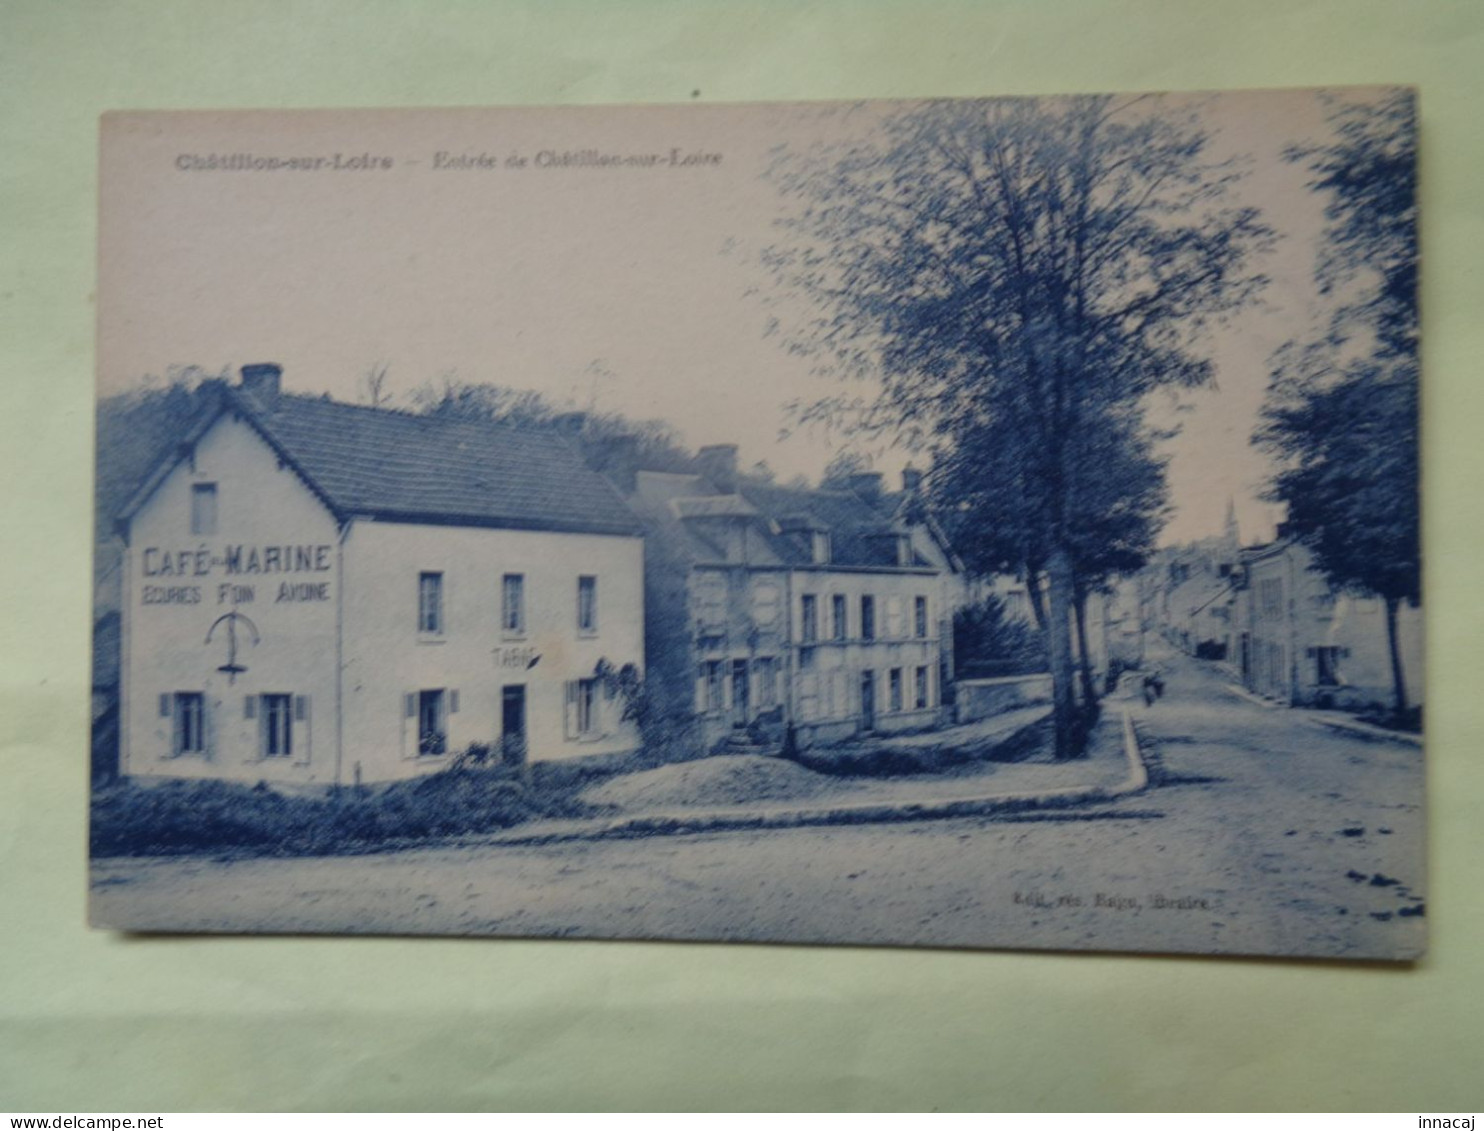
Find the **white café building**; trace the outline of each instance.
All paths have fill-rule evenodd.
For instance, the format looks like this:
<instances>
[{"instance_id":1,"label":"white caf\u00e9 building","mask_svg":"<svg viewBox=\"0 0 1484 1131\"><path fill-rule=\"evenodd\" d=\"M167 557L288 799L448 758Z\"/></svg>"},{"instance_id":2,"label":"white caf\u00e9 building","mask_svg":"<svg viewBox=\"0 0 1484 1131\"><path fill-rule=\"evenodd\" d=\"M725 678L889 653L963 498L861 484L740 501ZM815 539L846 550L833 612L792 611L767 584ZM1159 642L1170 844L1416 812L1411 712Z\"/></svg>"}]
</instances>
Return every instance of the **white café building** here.
<instances>
[{"instance_id":1,"label":"white caf\u00e9 building","mask_svg":"<svg viewBox=\"0 0 1484 1131\"><path fill-rule=\"evenodd\" d=\"M214 400L147 477L118 518L124 541L120 743L120 771L133 778L210 778L308 788L403 779L441 768L474 743L510 760L546 760L631 750L639 740L607 673L643 664L643 546L639 524L607 480L587 468L572 441L558 433L408 414L282 393L279 366L244 366L241 386L205 391Z\"/></svg>"}]
</instances>

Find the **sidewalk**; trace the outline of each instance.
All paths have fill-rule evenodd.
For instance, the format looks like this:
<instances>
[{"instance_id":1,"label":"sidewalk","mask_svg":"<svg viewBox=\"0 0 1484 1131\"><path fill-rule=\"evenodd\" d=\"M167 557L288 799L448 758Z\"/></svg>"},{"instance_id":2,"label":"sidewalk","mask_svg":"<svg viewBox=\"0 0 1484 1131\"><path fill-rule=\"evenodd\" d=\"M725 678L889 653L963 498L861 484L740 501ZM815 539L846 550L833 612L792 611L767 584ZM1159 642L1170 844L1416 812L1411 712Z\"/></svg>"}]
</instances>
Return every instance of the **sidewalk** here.
<instances>
[{"instance_id":1,"label":"sidewalk","mask_svg":"<svg viewBox=\"0 0 1484 1131\"><path fill-rule=\"evenodd\" d=\"M682 775L708 763L730 763L728 769L749 762L770 763L808 777L809 797L724 805L670 801L665 805L637 806L596 818L534 822L480 839L489 844L526 845L614 836L648 836L734 830L948 818L1079 805L1112 800L1145 789L1148 779L1132 724L1121 704L1109 700L1084 760L1057 763L1044 758L1010 763L977 762L949 772L878 779L846 778L814 773L789 762L753 755L724 755L644 772L650 775ZM1008 738L1051 714L1045 706L1012 712L968 726L917 735L883 737L882 746L943 744L956 746L992 742L996 733Z\"/></svg>"},{"instance_id":2,"label":"sidewalk","mask_svg":"<svg viewBox=\"0 0 1484 1131\"><path fill-rule=\"evenodd\" d=\"M1422 736L1410 732L1393 730L1362 721L1344 712L1292 706L1258 695L1235 683L1227 683L1223 686L1229 693L1267 709L1284 709L1314 725L1340 731L1376 741L1388 741L1421 748L1423 744Z\"/></svg>"}]
</instances>

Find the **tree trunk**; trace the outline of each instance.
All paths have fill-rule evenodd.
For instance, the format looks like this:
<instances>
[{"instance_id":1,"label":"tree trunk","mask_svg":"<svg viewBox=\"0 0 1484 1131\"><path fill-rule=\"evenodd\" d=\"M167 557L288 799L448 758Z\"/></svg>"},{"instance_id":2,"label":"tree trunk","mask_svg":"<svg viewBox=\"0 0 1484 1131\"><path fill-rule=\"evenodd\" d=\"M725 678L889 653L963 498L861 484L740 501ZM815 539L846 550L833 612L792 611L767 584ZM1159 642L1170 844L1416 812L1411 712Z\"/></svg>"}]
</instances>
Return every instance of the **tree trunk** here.
<instances>
[{"instance_id":1,"label":"tree trunk","mask_svg":"<svg viewBox=\"0 0 1484 1131\"><path fill-rule=\"evenodd\" d=\"M1053 688L1053 722L1055 742L1055 757L1059 760L1071 759L1081 754L1080 729L1074 691L1074 680L1070 625L1072 598L1072 571L1069 557L1063 549L1053 550L1047 562L1048 597L1047 624L1048 647Z\"/></svg>"},{"instance_id":2,"label":"tree trunk","mask_svg":"<svg viewBox=\"0 0 1484 1131\"><path fill-rule=\"evenodd\" d=\"M1086 607L1087 593L1079 586L1074 586L1074 609L1078 651L1080 659L1079 673L1084 709L1091 710L1097 701L1097 696L1093 681L1086 628Z\"/></svg>"},{"instance_id":3,"label":"tree trunk","mask_svg":"<svg viewBox=\"0 0 1484 1131\"><path fill-rule=\"evenodd\" d=\"M1400 602L1399 598L1385 597L1385 604L1387 635L1394 690L1395 711L1398 723L1404 720L1408 710L1408 702L1397 632L1397 615Z\"/></svg>"}]
</instances>

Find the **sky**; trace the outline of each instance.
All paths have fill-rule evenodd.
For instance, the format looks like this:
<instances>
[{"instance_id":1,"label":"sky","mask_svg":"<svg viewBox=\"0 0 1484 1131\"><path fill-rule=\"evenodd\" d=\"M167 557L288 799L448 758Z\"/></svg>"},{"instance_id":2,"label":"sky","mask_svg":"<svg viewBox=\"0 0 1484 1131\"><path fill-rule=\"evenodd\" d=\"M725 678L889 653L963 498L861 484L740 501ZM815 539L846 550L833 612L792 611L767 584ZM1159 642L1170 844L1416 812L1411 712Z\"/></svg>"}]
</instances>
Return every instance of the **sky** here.
<instances>
[{"instance_id":1,"label":"sky","mask_svg":"<svg viewBox=\"0 0 1484 1131\"><path fill-rule=\"evenodd\" d=\"M669 420L690 445L737 442L744 466L763 460L781 477L816 476L848 437L793 427L786 405L828 395L830 386L767 334L769 281L757 257L776 238L777 190L762 175L773 147L827 135L836 113L779 105L112 115L104 123L100 238L99 389L105 396L190 364L214 371L267 360L283 364L285 390L359 400L367 371L385 366L388 392L403 406L414 388L446 377L537 390L562 406ZM1260 268L1273 279L1262 300L1206 342L1218 374L1214 387L1187 395L1178 411L1165 397L1150 406L1157 421L1182 425L1168 449L1174 514L1162 541L1179 542L1218 532L1232 500L1247 543L1267 539L1281 513L1258 497L1267 467L1248 442L1268 380L1267 358L1282 341L1311 332L1320 314L1312 275L1323 202L1305 188L1306 172L1280 158L1284 145L1324 136L1319 95L1301 91L1201 96L1214 155L1250 158L1238 198L1257 205L1283 238ZM894 477L911 456L900 450L876 451L877 467Z\"/></svg>"}]
</instances>

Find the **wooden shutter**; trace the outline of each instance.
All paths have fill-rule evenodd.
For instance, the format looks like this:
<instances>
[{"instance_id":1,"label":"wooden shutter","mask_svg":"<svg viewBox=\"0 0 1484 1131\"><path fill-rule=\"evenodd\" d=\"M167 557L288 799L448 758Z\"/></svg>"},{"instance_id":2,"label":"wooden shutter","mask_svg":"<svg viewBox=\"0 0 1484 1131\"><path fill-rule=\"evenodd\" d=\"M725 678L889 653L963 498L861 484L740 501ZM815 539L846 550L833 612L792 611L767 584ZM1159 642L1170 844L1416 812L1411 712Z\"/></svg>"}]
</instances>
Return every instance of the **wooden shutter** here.
<instances>
[{"instance_id":1,"label":"wooden shutter","mask_svg":"<svg viewBox=\"0 0 1484 1131\"><path fill-rule=\"evenodd\" d=\"M415 693L407 693L404 698L404 717L407 719L415 719L417 715L417 697Z\"/></svg>"},{"instance_id":2,"label":"wooden shutter","mask_svg":"<svg viewBox=\"0 0 1484 1131\"><path fill-rule=\"evenodd\" d=\"M163 718L167 718L171 716L172 710L172 696L168 693L162 693L159 697L159 716Z\"/></svg>"},{"instance_id":3,"label":"wooden shutter","mask_svg":"<svg viewBox=\"0 0 1484 1131\"><path fill-rule=\"evenodd\" d=\"M295 765L307 765L310 760L312 745L312 722L310 697L306 695L294 695L293 700L293 713L294 721L303 725L294 728L292 751L292 760Z\"/></svg>"},{"instance_id":4,"label":"wooden shutter","mask_svg":"<svg viewBox=\"0 0 1484 1131\"><path fill-rule=\"evenodd\" d=\"M576 721L578 686L575 681L569 681L564 684L564 738L571 739L576 736Z\"/></svg>"},{"instance_id":5,"label":"wooden shutter","mask_svg":"<svg viewBox=\"0 0 1484 1131\"><path fill-rule=\"evenodd\" d=\"M257 715L257 695L248 695L244 697L244 720L251 720L255 719Z\"/></svg>"},{"instance_id":6,"label":"wooden shutter","mask_svg":"<svg viewBox=\"0 0 1484 1131\"><path fill-rule=\"evenodd\" d=\"M451 689L448 694L449 712L451 714L459 712L459 691L456 689Z\"/></svg>"}]
</instances>

